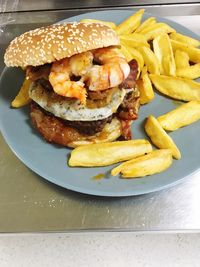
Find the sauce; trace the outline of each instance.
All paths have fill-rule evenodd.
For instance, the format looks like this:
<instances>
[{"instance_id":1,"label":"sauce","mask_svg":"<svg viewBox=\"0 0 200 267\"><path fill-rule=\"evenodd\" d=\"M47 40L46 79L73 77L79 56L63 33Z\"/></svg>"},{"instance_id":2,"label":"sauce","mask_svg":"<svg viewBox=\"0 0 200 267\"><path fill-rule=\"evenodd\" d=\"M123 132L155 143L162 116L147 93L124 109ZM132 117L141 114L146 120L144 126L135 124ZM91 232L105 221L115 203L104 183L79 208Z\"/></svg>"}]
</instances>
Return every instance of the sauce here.
<instances>
[{"instance_id":1,"label":"sauce","mask_svg":"<svg viewBox=\"0 0 200 267\"><path fill-rule=\"evenodd\" d=\"M103 173L100 173L92 177L93 180L99 180L106 177L105 176Z\"/></svg>"}]
</instances>

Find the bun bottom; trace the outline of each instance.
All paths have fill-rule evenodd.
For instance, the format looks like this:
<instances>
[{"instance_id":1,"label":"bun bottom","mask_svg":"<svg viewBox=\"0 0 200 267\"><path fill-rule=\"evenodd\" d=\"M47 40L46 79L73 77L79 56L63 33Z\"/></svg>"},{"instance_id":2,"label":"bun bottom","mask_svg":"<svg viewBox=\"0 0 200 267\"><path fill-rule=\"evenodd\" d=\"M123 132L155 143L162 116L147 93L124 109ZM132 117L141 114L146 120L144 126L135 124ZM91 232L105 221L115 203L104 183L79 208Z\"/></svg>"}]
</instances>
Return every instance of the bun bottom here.
<instances>
[{"instance_id":1,"label":"bun bottom","mask_svg":"<svg viewBox=\"0 0 200 267\"><path fill-rule=\"evenodd\" d=\"M40 133L47 142L53 143L69 147L74 148L78 146L96 143L103 143L113 141L120 137L122 132L121 129L121 123L117 118L113 118L111 122L106 124L101 132L91 136L81 134L75 129L65 124L64 120L58 118L51 114L47 114L44 110L34 103L31 103L31 110L30 114L32 122L34 126Z\"/></svg>"}]
</instances>

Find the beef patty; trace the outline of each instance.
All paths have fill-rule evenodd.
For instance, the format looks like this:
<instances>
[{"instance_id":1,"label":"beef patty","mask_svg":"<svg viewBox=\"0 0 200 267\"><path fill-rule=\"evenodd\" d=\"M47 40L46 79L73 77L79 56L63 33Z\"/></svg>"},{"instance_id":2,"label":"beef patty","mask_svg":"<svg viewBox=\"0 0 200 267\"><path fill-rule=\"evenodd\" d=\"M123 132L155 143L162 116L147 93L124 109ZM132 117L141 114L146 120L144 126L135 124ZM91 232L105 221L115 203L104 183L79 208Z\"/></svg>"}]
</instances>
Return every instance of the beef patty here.
<instances>
[{"instance_id":1,"label":"beef patty","mask_svg":"<svg viewBox=\"0 0 200 267\"><path fill-rule=\"evenodd\" d=\"M76 147L77 145L81 145L85 144L94 143L101 141L101 142L112 141L116 139L120 136L121 132L121 126L120 121L114 118L110 124L106 124L102 131L95 135L90 135L90 136L82 134L75 129L76 128L71 127L64 122L64 120L58 118L53 115L49 114L39 107L36 103L32 102L31 105L31 110L30 114L32 122L34 126L40 133L47 142L59 144L63 146Z\"/></svg>"},{"instance_id":2,"label":"beef patty","mask_svg":"<svg viewBox=\"0 0 200 267\"><path fill-rule=\"evenodd\" d=\"M74 128L79 132L83 134L89 135L93 135L99 132L101 132L104 127L106 123L110 123L112 120L112 115L107 118L101 120L91 121L69 121L65 120L64 122L65 124Z\"/></svg>"},{"instance_id":3,"label":"beef patty","mask_svg":"<svg viewBox=\"0 0 200 267\"><path fill-rule=\"evenodd\" d=\"M72 121L64 120L60 118L56 117L52 114L48 112L43 109L38 105L34 102L32 102L31 105L31 114L35 112L36 110L39 115L39 111L43 113L49 118L48 121L51 122L53 121L53 117L54 118L61 123L67 127L67 126L71 127L75 129L81 134L90 136L102 131L102 130L106 124L106 123L110 123L112 120L112 115L107 118L101 120L91 121Z\"/></svg>"}]
</instances>

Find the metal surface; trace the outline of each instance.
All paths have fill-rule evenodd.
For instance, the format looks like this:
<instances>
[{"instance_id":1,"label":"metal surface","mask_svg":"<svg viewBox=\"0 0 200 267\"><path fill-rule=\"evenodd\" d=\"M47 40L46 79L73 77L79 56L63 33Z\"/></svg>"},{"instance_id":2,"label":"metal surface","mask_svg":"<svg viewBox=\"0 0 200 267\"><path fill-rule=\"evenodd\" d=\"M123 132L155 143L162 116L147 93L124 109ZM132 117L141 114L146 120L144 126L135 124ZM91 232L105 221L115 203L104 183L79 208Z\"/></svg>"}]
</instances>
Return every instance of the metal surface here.
<instances>
[{"instance_id":1,"label":"metal surface","mask_svg":"<svg viewBox=\"0 0 200 267\"><path fill-rule=\"evenodd\" d=\"M56 186L46 181L31 171L22 163L17 158L10 150L0 135L0 232L28 232L51 231L99 230L136 230L140 231L157 230L200 230L200 174L191 176L172 188L155 193L135 197L117 198L109 198L93 197L72 192ZM5 27L0 40L0 53L1 71L3 67L3 54L6 46L10 39L23 32L41 25L36 18L42 18L42 23L52 23L75 14L69 11L58 12L36 12L37 16L33 15L30 19L30 13L22 13L18 14L18 20ZM9 20L16 19L12 15Z\"/></svg>"},{"instance_id":2,"label":"metal surface","mask_svg":"<svg viewBox=\"0 0 200 267\"><path fill-rule=\"evenodd\" d=\"M18 11L40 10L71 9L93 8L106 7L120 7L139 6L148 5L146 6L169 4L195 3L199 3L199 1L197 0L191 0L193 1L185 0L149 0L142 0L144 1L136 0L114 0L116 1L110 0L88 0L90 1L84 0L66 0L68 1L60 0L42 0L44 1L36 0L35 1L29 0L20 0L10 1L4 0L6 1L1 1L3 2L1 6L1 11L7 12Z\"/></svg>"}]
</instances>

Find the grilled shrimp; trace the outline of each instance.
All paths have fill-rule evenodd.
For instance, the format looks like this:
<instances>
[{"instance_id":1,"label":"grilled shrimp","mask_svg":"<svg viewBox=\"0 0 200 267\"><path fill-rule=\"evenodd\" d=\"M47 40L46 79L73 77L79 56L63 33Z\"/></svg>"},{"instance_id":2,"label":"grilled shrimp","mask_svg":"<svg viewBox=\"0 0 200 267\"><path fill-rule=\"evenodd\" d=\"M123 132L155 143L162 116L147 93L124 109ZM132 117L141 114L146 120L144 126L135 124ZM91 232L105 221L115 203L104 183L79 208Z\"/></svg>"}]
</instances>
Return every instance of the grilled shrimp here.
<instances>
[{"instance_id":1,"label":"grilled shrimp","mask_svg":"<svg viewBox=\"0 0 200 267\"><path fill-rule=\"evenodd\" d=\"M82 102L80 103L85 103L86 101L86 88L84 87L84 83L81 81L71 81L69 77L73 74L71 70L69 60L68 58L64 58L63 60L57 61L52 64L51 71L49 76L49 80L52 86L54 91L58 94L65 97L77 98Z\"/></svg>"},{"instance_id":2,"label":"grilled shrimp","mask_svg":"<svg viewBox=\"0 0 200 267\"><path fill-rule=\"evenodd\" d=\"M74 75L79 76L84 76L87 72L93 65L93 60L94 56L93 56L92 52L88 51L73 56L69 59L69 63L71 71Z\"/></svg>"},{"instance_id":3,"label":"grilled shrimp","mask_svg":"<svg viewBox=\"0 0 200 267\"><path fill-rule=\"evenodd\" d=\"M122 83L123 80L126 79L129 74L130 70L130 68L126 60L122 54L118 49L110 48L102 48L94 50L93 54L94 56L94 60L100 64L102 65L95 65L90 69L86 75L85 79L90 90L94 91L103 90L113 87L117 86Z\"/></svg>"},{"instance_id":4,"label":"grilled shrimp","mask_svg":"<svg viewBox=\"0 0 200 267\"><path fill-rule=\"evenodd\" d=\"M119 50L111 48L101 48L95 50L82 53L75 55L70 58L65 58L61 60L57 61L52 64L51 71L49 76L49 80L52 86L54 91L58 94L62 96L76 98L80 100L84 105L86 102L87 91L84 85L86 84L90 90L94 91L103 90L116 86L122 83L123 80L126 79L130 72L130 68L124 57ZM81 78L79 81L74 81L69 79L74 75ZM100 64L102 65L93 65L93 60Z\"/></svg>"}]
</instances>

